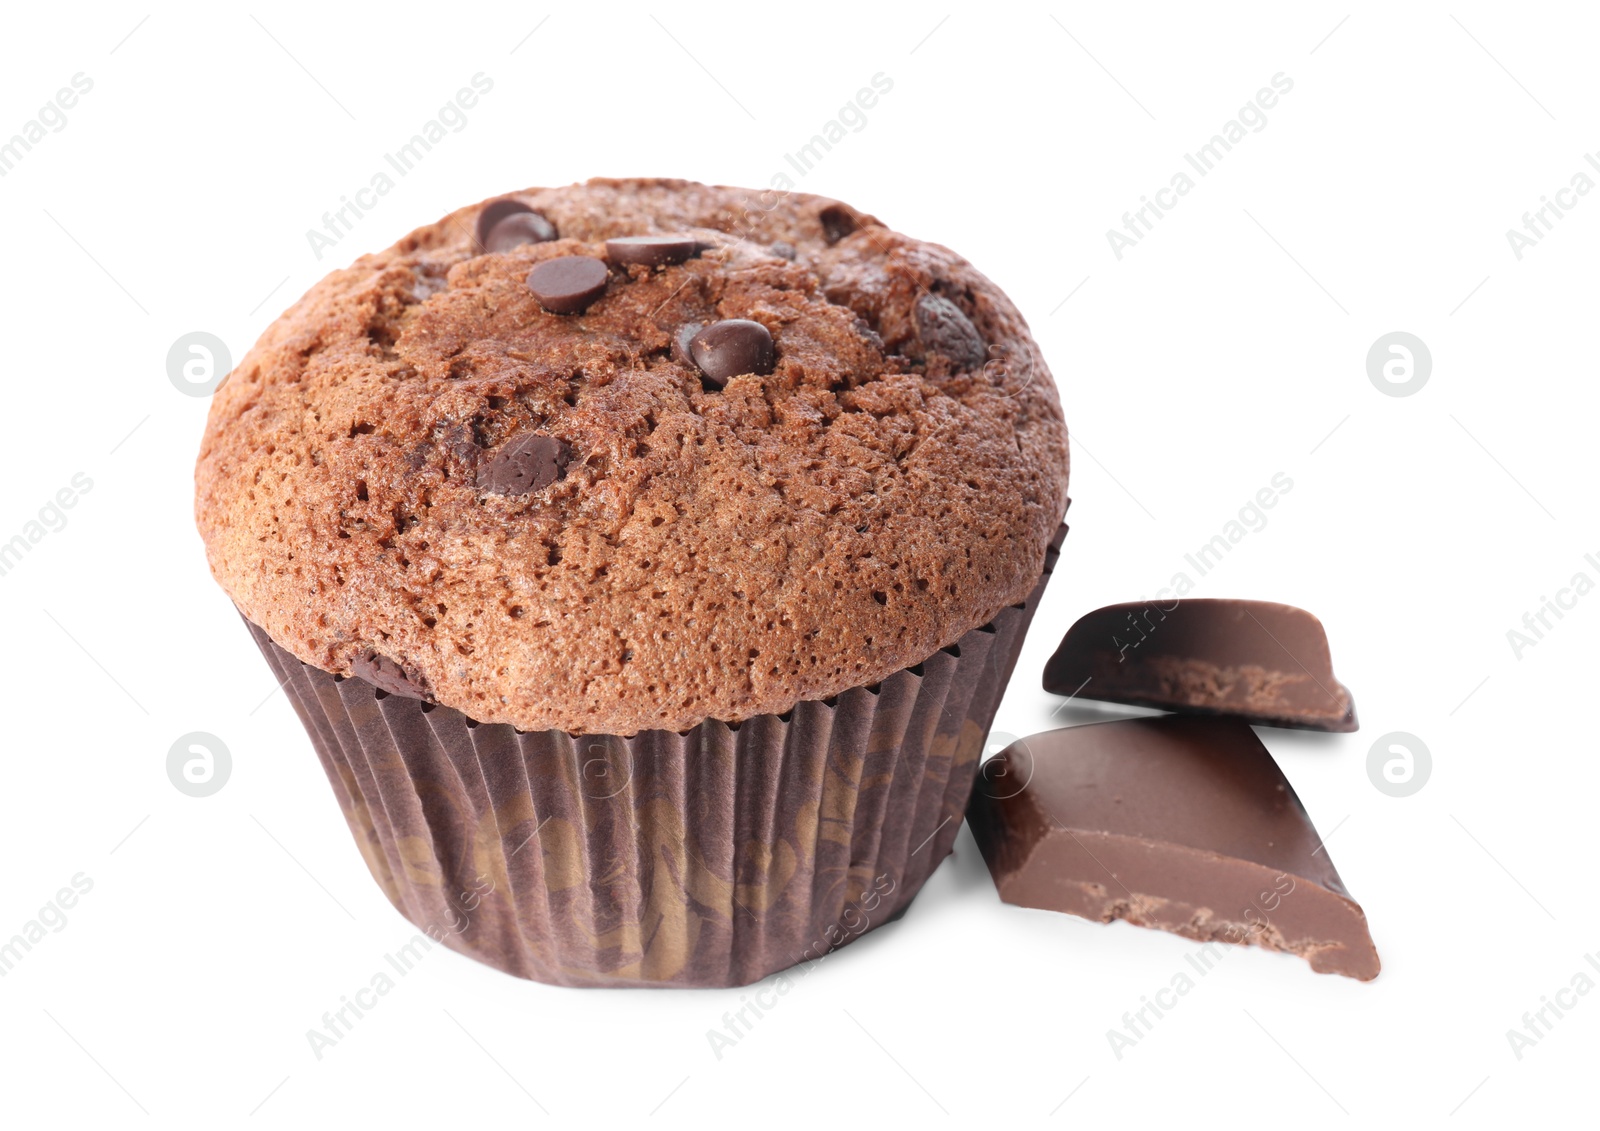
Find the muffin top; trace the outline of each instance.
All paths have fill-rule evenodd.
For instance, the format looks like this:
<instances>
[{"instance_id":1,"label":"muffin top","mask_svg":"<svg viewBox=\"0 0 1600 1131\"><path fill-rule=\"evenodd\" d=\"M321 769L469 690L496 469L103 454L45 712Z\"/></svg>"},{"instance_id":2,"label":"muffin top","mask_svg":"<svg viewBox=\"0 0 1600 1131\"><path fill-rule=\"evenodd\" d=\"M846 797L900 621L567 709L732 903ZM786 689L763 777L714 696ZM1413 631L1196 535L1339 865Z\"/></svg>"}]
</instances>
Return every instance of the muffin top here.
<instances>
[{"instance_id":1,"label":"muffin top","mask_svg":"<svg viewBox=\"0 0 1600 1131\"><path fill-rule=\"evenodd\" d=\"M196 515L213 573L244 615L302 661L520 729L623 734L773 713L881 679L930 655L1030 593L1067 502L1068 442L1053 381L1021 315L1003 293L963 259L827 198L644 179L527 190L460 210L323 279L272 324L214 395L196 471Z\"/></svg>"}]
</instances>

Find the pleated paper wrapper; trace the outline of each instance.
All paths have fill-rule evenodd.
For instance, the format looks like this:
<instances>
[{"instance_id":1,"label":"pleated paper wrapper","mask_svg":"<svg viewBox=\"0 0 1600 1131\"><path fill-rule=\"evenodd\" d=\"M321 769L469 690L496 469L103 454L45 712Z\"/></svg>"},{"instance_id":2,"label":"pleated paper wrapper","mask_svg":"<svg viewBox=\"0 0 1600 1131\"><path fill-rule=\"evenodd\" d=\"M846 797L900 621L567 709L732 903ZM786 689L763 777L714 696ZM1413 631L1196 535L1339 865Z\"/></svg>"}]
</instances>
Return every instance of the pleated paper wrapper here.
<instances>
[{"instance_id":1,"label":"pleated paper wrapper","mask_svg":"<svg viewBox=\"0 0 1600 1131\"><path fill-rule=\"evenodd\" d=\"M519 731L507 724L479 724L454 709L387 694L358 678L337 677L303 663L246 622L309 734L368 868L395 907L430 938L510 974L549 983L579 986L733 986L820 957L901 913L954 844L985 740L1066 532L1063 526L1048 551L1044 573L1030 597L921 663L877 683L736 724L708 721L684 734L648 730L632 737Z\"/></svg>"}]
</instances>

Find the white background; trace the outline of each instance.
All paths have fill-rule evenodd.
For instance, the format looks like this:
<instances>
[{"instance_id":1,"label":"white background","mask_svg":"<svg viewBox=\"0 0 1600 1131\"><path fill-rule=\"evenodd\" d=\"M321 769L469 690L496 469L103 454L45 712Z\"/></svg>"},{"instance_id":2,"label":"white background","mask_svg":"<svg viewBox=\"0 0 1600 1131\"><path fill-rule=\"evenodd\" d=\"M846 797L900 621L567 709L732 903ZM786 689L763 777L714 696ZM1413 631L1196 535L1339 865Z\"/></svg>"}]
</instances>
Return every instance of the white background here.
<instances>
[{"instance_id":1,"label":"white background","mask_svg":"<svg viewBox=\"0 0 1600 1131\"><path fill-rule=\"evenodd\" d=\"M1505 238L1600 145L1593 23L1576 7L1234 5L1226 16L1175 8L767 6L339 6L323 3L254 9L30 5L5 15L0 138L16 130L79 71L94 87L3 179L6 412L0 455L0 542L81 471L94 487L0 584L6 619L0 937L10 937L80 871L94 887L0 982L0 1119L11 1125L418 1125L495 1118L530 1126L826 1124L1134 1120L1324 1125L1348 1122L1495 1126L1589 1103L1600 993L1588 995L1519 1061L1505 1037L1600 951L1594 896L1596 745L1591 720L1600 596L1589 595L1518 659L1505 634L1600 553L1593 499L1595 255L1600 193L1582 200L1519 262ZM211 331L239 358L279 311L328 270L487 194L601 175L669 175L760 187L878 71L894 88L800 183L965 254L1015 298L1044 344L1074 433L1072 535L996 726L1017 736L1117 712L1058 705L1037 683L1058 634L1089 608L1152 594L1280 470L1295 487L1194 592L1290 601L1322 616L1363 727L1351 736L1263 731L1368 915L1385 968L1374 984L1316 975L1292 957L1238 948L1120 1061L1105 1034L1182 969L1195 944L1170 935L1000 905L967 833L903 920L828 958L719 1061L705 1038L746 991L580 991L521 982L437 949L319 1062L305 1036L413 933L367 876L302 729L208 571L191 520L191 473L207 403L174 390L164 359L179 334ZM477 71L494 91L320 263L304 237ZM1105 237L1279 71L1295 86L1225 161L1119 261ZM1366 376L1367 349L1393 329L1419 334L1433 352L1432 379L1416 396L1385 396ZM1392 799L1368 780L1368 747L1388 731L1411 732L1432 750L1433 775L1417 794ZM168 747L198 729L228 743L233 776L214 797L185 797L167 781Z\"/></svg>"}]
</instances>

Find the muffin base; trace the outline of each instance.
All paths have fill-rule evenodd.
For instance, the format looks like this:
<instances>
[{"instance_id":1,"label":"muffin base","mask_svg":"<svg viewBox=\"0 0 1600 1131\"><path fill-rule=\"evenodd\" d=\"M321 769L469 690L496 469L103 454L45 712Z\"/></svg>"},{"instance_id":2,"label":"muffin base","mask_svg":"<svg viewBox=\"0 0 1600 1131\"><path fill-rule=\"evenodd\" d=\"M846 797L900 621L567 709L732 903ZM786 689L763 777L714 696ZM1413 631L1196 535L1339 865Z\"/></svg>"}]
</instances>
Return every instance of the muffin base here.
<instances>
[{"instance_id":1,"label":"muffin base","mask_svg":"<svg viewBox=\"0 0 1600 1131\"><path fill-rule=\"evenodd\" d=\"M245 621L311 738L371 874L397 909L431 939L507 973L548 983L575 986L730 986L747 984L824 955L900 914L952 847L974 782L984 742L1066 533L1064 525L1048 550L1043 575L1028 599L923 661L876 684L734 724L710 720L684 733L646 731L632 737L518 731L507 724L480 724L453 709L387 694L362 680L326 674L278 647L260 627Z\"/></svg>"}]
</instances>

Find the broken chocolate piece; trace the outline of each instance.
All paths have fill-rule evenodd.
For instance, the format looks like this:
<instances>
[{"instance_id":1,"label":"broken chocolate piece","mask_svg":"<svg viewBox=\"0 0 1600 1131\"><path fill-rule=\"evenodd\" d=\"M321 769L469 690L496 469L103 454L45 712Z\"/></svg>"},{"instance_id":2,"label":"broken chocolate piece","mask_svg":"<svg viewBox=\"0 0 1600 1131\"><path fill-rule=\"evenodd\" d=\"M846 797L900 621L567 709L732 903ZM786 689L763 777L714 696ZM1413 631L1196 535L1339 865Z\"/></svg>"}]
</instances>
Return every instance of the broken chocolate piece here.
<instances>
[{"instance_id":1,"label":"broken chocolate piece","mask_svg":"<svg viewBox=\"0 0 1600 1131\"><path fill-rule=\"evenodd\" d=\"M1166 716L1063 728L1018 741L984 765L967 811L969 823L1003 901L1108 922L1118 919L1199 940L1249 944L1300 955L1317 971L1371 980L1381 968L1361 907L1350 898L1298 797L1249 725L1238 719Z\"/></svg>"},{"instance_id":2,"label":"broken chocolate piece","mask_svg":"<svg viewBox=\"0 0 1600 1131\"><path fill-rule=\"evenodd\" d=\"M1190 712L1232 715L1264 725L1347 732L1358 728L1352 696L1333 676L1328 641L1320 621L1302 609L1269 602L1223 599L1175 599L1166 605L1158 601L1111 605L1086 614L1071 627L1045 668L1044 689L1056 694Z\"/></svg>"}]
</instances>

